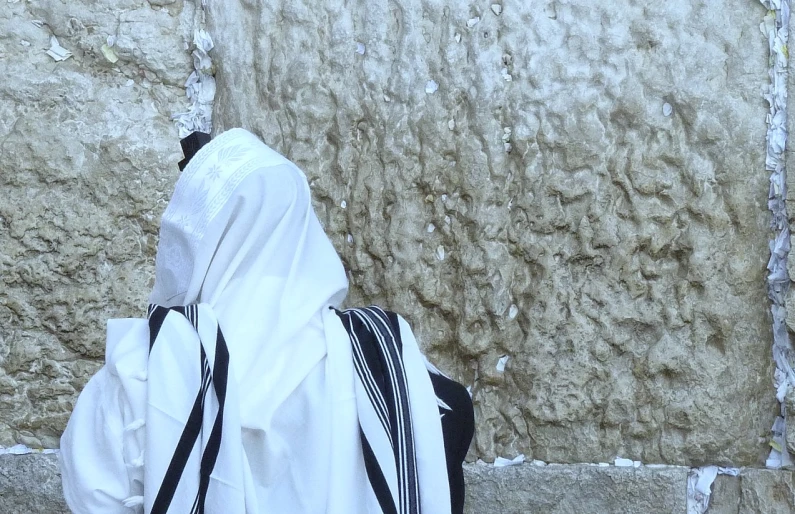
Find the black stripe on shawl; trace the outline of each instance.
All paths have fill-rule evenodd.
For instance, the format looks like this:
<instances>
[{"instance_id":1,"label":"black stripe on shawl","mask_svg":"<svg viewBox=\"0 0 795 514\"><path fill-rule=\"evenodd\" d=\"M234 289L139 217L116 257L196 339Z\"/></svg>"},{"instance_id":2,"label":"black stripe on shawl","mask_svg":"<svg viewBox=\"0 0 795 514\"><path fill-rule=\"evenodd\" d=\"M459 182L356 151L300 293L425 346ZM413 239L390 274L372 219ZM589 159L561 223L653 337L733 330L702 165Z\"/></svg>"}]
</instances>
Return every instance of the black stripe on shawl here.
<instances>
[{"instance_id":1,"label":"black stripe on shawl","mask_svg":"<svg viewBox=\"0 0 795 514\"><path fill-rule=\"evenodd\" d=\"M150 353L164 321L169 309L152 304L149 309L149 321L148 319L150 335L149 349Z\"/></svg>"},{"instance_id":2,"label":"black stripe on shawl","mask_svg":"<svg viewBox=\"0 0 795 514\"><path fill-rule=\"evenodd\" d=\"M407 433L407 456L411 461L408 470L410 484L414 485L413 489L414 495L413 501L417 506L417 511L419 511L419 483L416 459L416 451L414 445L413 423L411 422L410 399L408 396L408 389L405 389L407 410L404 413L404 421ZM402 364L403 348L403 344L400 332L399 319L397 314L393 312L383 310L379 307L372 307L367 310L375 311L379 317L386 324L382 327L391 336L397 349L401 364L400 369L405 372ZM405 384L408 388L407 378Z\"/></svg>"},{"instance_id":3,"label":"black stripe on shawl","mask_svg":"<svg viewBox=\"0 0 795 514\"><path fill-rule=\"evenodd\" d=\"M382 351L370 324L365 321L366 314L360 310L352 311L346 311L351 320L350 327L358 343L358 348L361 354L364 365L372 376L373 380L368 382L376 387L372 394L380 394L387 407L387 427L389 439L394 449L397 435L398 425L394 407L396 399L392 380L390 378L389 367L386 361L386 357ZM379 409L374 403L374 408Z\"/></svg>"},{"instance_id":4,"label":"black stripe on shawl","mask_svg":"<svg viewBox=\"0 0 795 514\"><path fill-rule=\"evenodd\" d=\"M200 364L202 368L202 383L176 448L160 486L152 507L151 514L166 514L172 501L188 460L202 428L203 406L208 387L212 380L207 374L209 370L207 359L203 346L200 346ZM150 353L165 318L171 309L185 316L185 310L179 307L169 308L154 306L150 311ZM224 399L225 393L226 382L224 382ZM227 367L228 365L228 352L227 354ZM197 324L192 322L195 328ZM224 342L224 350L226 346Z\"/></svg>"},{"instance_id":5,"label":"black stripe on shawl","mask_svg":"<svg viewBox=\"0 0 795 514\"><path fill-rule=\"evenodd\" d=\"M386 433L392 444L393 453L397 474L399 512L414 514L419 512L419 492L408 389L402 358L402 341L399 337L399 327L396 314L392 320L384 311L377 307L373 307L366 309L351 309L344 312L352 321L346 324L341 312L337 312L350 336L351 342L355 349L359 347L367 369L375 378L376 391L367 391L371 401L374 395L382 395L386 401L389 423ZM357 372L366 388L373 387L357 366ZM383 478L383 472L378 464L378 459L370 447L375 465ZM368 469L368 478L372 481L377 480L377 476L371 475ZM374 402L373 407L378 410Z\"/></svg>"},{"instance_id":6,"label":"black stripe on shawl","mask_svg":"<svg viewBox=\"0 0 795 514\"><path fill-rule=\"evenodd\" d=\"M391 428L386 400L383 395L384 385L384 374L381 369L372 367L373 357L370 358L370 365L364 354L364 348L371 349L376 348L372 340L372 336L358 317L354 319L351 312L342 313L337 311L350 337L355 370L365 387L365 391L387 435L391 446L394 447ZM359 339L357 331L365 335L364 346ZM354 328L353 322L357 322L357 328Z\"/></svg>"},{"instance_id":7,"label":"black stripe on shawl","mask_svg":"<svg viewBox=\"0 0 795 514\"><path fill-rule=\"evenodd\" d=\"M206 391L200 389L194 404L163 480L160 486L150 514L166 514L175 493L182 474L200 433L202 425L202 401Z\"/></svg>"},{"instance_id":8,"label":"black stripe on shawl","mask_svg":"<svg viewBox=\"0 0 795 514\"><path fill-rule=\"evenodd\" d=\"M414 513L419 511L419 484L417 476L414 440L407 380L402 357L402 341L399 336L399 325L391 325L390 320L385 311L375 306L363 310L369 314L372 328L377 332L376 339L380 342L382 350L388 356L382 356L382 360L390 359L394 373L391 385L396 397L395 409L393 413L397 423L393 423L393 430L403 433L396 435L396 440L406 445L399 444L394 449L396 462L400 467L403 482L406 487L401 489L401 511Z\"/></svg>"},{"instance_id":9,"label":"black stripe on shawl","mask_svg":"<svg viewBox=\"0 0 795 514\"><path fill-rule=\"evenodd\" d=\"M204 505L211 475L219 454L222 435L223 417L228 380L229 354L225 339L219 326L217 330L215 355L212 380L218 401L218 412L201 461L199 491L198 514L204 514Z\"/></svg>"},{"instance_id":10,"label":"black stripe on shawl","mask_svg":"<svg viewBox=\"0 0 795 514\"><path fill-rule=\"evenodd\" d=\"M370 445L360 426L360 437L366 470L370 484L381 508L383 514L397 514L397 510L386 480L380 466Z\"/></svg>"}]
</instances>

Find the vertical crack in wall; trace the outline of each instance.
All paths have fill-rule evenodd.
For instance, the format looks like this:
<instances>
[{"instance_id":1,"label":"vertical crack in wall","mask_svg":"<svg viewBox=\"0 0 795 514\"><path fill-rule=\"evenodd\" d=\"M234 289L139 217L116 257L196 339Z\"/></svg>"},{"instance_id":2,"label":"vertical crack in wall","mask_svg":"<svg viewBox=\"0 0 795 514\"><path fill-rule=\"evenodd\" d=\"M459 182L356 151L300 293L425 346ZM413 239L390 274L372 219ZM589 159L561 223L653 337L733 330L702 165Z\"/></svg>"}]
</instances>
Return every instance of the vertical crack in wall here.
<instances>
[{"instance_id":1,"label":"vertical crack in wall","mask_svg":"<svg viewBox=\"0 0 795 514\"><path fill-rule=\"evenodd\" d=\"M213 102L216 92L215 69L211 59L208 54L212 49L214 45L210 36L204 29L204 21L206 0L202 0L200 6L195 23L197 27L194 32L192 56L194 63L194 70L185 83L186 93L190 106L187 111L174 114L172 118L179 131L179 137L183 138L196 131L207 133L212 132L212 118Z\"/></svg>"},{"instance_id":2,"label":"vertical crack in wall","mask_svg":"<svg viewBox=\"0 0 795 514\"><path fill-rule=\"evenodd\" d=\"M787 314L785 300L790 280L787 268L787 261L790 248L790 235L786 205L785 149L787 137L787 114L786 110L787 90L787 64L788 56L787 43L790 12L789 0L759 0L769 10L759 28L768 36L770 57L770 83L764 96L771 108L767 117L766 154L765 168L771 173L768 201L768 206L772 214L771 226L776 236L770 243L770 258L768 264L767 288L773 320L773 355L776 365L775 376L776 396L780 406L780 412L773 425L772 449L765 465L774 469L793 465L786 443L786 422L787 412L785 398L789 389L795 386L795 375L791 363L792 348L789 339L786 323Z\"/></svg>"}]
</instances>

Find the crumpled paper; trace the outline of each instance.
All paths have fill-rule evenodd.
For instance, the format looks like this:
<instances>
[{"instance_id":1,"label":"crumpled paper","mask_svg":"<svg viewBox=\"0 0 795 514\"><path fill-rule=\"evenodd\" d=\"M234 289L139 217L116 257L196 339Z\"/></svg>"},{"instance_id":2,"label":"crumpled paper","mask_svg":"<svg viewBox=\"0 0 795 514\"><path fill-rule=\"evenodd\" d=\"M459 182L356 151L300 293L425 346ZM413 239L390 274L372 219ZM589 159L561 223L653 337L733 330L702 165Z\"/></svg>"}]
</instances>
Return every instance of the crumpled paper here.
<instances>
[{"instance_id":1,"label":"crumpled paper","mask_svg":"<svg viewBox=\"0 0 795 514\"><path fill-rule=\"evenodd\" d=\"M22 444L18 444L7 448L0 446L0 455L23 455L35 453L40 454L54 454L59 452L55 449L36 449L30 448Z\"/></svg>"},{"instance_id":2,"label":"crumpled paper","mask_svg":"<svg viewBox=\"0 0 795 514\"><path fill-rule=\"evenodd\" d=\"M207 133L212 132L212 106L216 92L216 82L213 76L214 68L209 52L213 49L214 44L210 36L206 31L199 29L194 34L192 55L195 68L185 83L186 95L191 104L186 112L171 115L179 131L179 137L183 138L196 131Z\"/></svg>"},{"instance_id":3,"label":"crumpled paper","mask_svg":"<svg viewBox=\"0 0 795 514\"><path fill-rule=\"evenodd\" d=\"M769 242L770 256L767 266L767 288L773 322L773 355L776 366L774 381L776 397L780 404L780 413L771 429L772 435L770 443L771 450L765 466L776 469L793 465L786 444L786 411L783 401L789 388L795 386L795 374L792 369L791 360L793 351L786 325L787 310L785 302L790 280L787 265L790 249L790 235L786 202L787 186L784 153L788 136L787 129L787 92L788 30L790 14L789 0L759 0L768 10L760 25L760 31L768 37L770 61L770 82L763 95L769 106L767 118L767 147L765 163L767 170L771 173L768 200L768 207L772 213L771 226L777 236Z\"/></svg>"},{"instance_id":4,"label":"crumpled paper","mask_svg":"<svg viewBox=\"0 0 795 514\"><path fill-rule=\"evenodd\" d=\"M195 31L193 40L194 48L192 54L194 62L194 68L198 71L207 75L211 75L214 73L212 60L208 54L214 47L214 44L210 36L205 30L200 29Z\"/></svg>"},{"instance_id":5,"label":"crumpled paper","mask_svg":"<svg viewBox=\"0 0 795 514\"><path fill-rule=\"evenodd\" d=\"M113 48L116 42L116 37L112 35L107 37L106 43L101 46L100 50L103 55L110 63L114 64L118 62L119 58L117 54Z\"/></svg>"},{"instance_id":6,"label":"crumpled paper","mask_svg":"<svg viewBox=\"0 0 795 514\"><path fill-rule=\"evenodd\" d=\"M687 490L687 514L704 514L708 510L711 493L711 487L718 474L733 476L737 476L740 472L739 468L719 467L714 465L691 469L688 477Z\"/></svg>"},{"instance_id":7,"label":"crumpled paper","mask_svg":"<svg viewBox=\"0 0 795 514\"><path fill-rule=\"evenodd\" d=\"M520 454L513 459L509 459L501 457L496 458L493 465L496 467L502 467L518 465L524 463L525 459L525 454Z\"/></svg>"},{"instance_id":8,"label":"crumpled paper","mask_svg":"<svg viewBox=\"0 0 795 514\"><path fill-rule=\"evenodd\" d=\"M54 35L50 37L50 48L46 52L49 56L53 58L56 62L60 62L67 59L73 55L71 52L60 45L58 39Z\"/></svg>"}]
</instances>

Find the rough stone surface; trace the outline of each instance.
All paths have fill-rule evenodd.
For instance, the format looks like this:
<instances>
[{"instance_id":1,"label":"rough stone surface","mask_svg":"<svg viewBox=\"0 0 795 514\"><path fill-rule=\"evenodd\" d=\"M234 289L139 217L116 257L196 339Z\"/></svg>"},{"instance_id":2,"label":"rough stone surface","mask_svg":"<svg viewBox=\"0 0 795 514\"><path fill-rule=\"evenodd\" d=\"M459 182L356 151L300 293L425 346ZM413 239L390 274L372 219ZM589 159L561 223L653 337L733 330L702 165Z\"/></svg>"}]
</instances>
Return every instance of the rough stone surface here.
<instances>
[{"instance_id":1,"label":"rough stone surface","mask_svg":"<svg viewBox=\"0 0 795 514\"><path fill-rule=\"evenodd\" d=\"M687 468L633 468L601 467L586 465L553 465L541 467L527 465L504 468L495 468L491 466L475 465L467 467L467 513L474 514L486 513L515 514L539 513L558 514L579 512L620 514L625 513L658 513L685 514L687 503L686 492Z\"/></svg>"},{"instance_id":2,"label":"rough stone surface","mask_svg":"<svg viewBox=\"0 0 795 514\"><path fill-rule=\"evenodd\" d=\"M503 468L473 464L464 466L467 488L466 512L470 514L493 513L507 514L588 512L595 514L642 513L647 514L686 513L687 467L623 468L580 465L551 465L543 467L527 465ZM11 514L60 514L69 512L64 503L56 455L0 455L0 512ZM739 477L719 476L713 485L709 514L780 514L795 512L795 497L792 472L760 469L743 469Z\"/></svg>"},{"instance_id":3,"label":"rough stone surface","mask_svg":"<svg viewBox=\"0 0 795 514\"><path fill-rule=\"evenodd\" d=\"M69 511L63 499L60 474L58 468L56 455L27 455L21 456L5 455L0 457L0 512L7 514L68 514Z\"/></svg>"},{"instance_id":4,"label":"rough stone surface","mask_svg":"<svg viewBox=\"0 0 795 514\"><path fill-rule=\"evenodd\" d=\"M0 157L0 335L0 446L21 442L33 447L56 447L76 396L104 356L104 323L108 317L144 314L160 215L178 174L176 163L181 157L176 130L168 117L186 107L182 83L193 68L185 44L192 34L193 10L190 3L179 2L179 9L153 9L145 0L4 1L0 10ZM75 56L58 63L46 54L52 34ZM109 63L99 49L114 35L118 63Z\"/></svg>"},{"instance_id":5,"label":"rough stone surface","mask_svg":"<svg viewBox=\"0 0 795 514\"><path fill-rule=\"evenodd\" d=\"M739 510L741 494L741 478L722 475L718 475L713 483L708 512L710 514L739 514Z\"/></svg>"},{"instance_id":6,"label":"rough stone surface","mask_svg":"<svg viewBox=\"0 0 795 514\"><path fill-rule=\"evenodd\" d=\"M777 471L760 469L745 470L741 476L741 498L739 514L751 513L768 514L785 514L795 512L795 477L792 472Z\"/></svg>"},{"instance_id":7,"label":"rough stone surface","mask_svg":"<svg viewBox=\"0 0 795 514\"><path fill-rule=\"evenodd\" d=\"M765 10L755 1L671 2L502 1L497 16L490 6L432 0L370 2L357 9L342 1L209 1L209 19L219 73L218 127L249 127L304 168L311 179L318 212L351 271L352 303L377 302L407 315L433 358L473 389L479 428L472 456L516 455L560 462L608 461L617 456L676 464L761 464L774 414L769 320L763 282L767 250L766 174L763 167L765 105L758 91L767 81L767 43L757 29ZM178 144L169 115L185 108L182 85L192 66L186 47L198 12L191 0L7 1L0 13L0 317L0 444L54 447L77 393L102 360L105 318L144 313L160 212L177 176ZM75 56L58 63L45 54L53 34ZM111 35L118 61L110 63L100 50ZM510 357L502 373L495 366L502 356Z\"/></svg>"},{"instance_id":8,"label":"rough stone surface","mask_svg":"<svg viewBox=\"0 0 795 514\"><path fill-rule=\"evenodd\" d=\"M687 468L601 468L593 466L550 466L542 468L528 465L501 469L483 465L469 465L465 467L467 485L467 514L491 513L512 514L542 513L547 514L582 512L597 514L642 513L685 513ZM33 514L37 513L58 514L65 512L56 457L47 455L0 456L0 512Z\"/></svg>"},{"instance_id":9,"label":"rough stone surface","mask_svg":"<svg viewBox=\"0 0 795 514\"><path fill-rule=\"evenodd\" d=\"M467 489L466 513L471 514L491 513L510 514L542 513L547 514L581 512L596 514L642 513L647 514L686 513L686 486L688 469L683 467L633 468L602 467L586 465L551 465L543 467L528 465L504 468L474 464L465 466ZM56 455L0 456L0 512L11 514L56 514L69 513L62 499L62 491ZM713 486L708 514L781 514L795 512L795 485L792 472L757 469L743 469L739 477L718 476Z\"/></svg>"},{"instance_id":10,"label":"rough stone surface","mask_svg":"<svg viewBox=\"0 0 795 514\"><path fill-rule=\"evenodd\" d=\"M788 449L791 454L795 454L795 389L789 388L785 396L785 405L787 414L786 421L786 444Z\"/></svg>"},{"instance_id":11,"label":"rough stone surface","mask_svg":"<svg viewBox=\"0 0 795 514\"><path fill-rule=\"evenodd\" d=\"M708 514L785 514L795 512L795 480L791 471L777 471L762 469L743 469L739 477L718 476L713 486L713 492Z\"/></svg>"},{"instance_id":12,"label":"rough stone surface","mask_svg":"<svg viewBox=\"0 0 795 514\"><path fill-rule=\"evenodd\" d=\"M758 27L766 11L757 1L737 0L710 2L503 1L499 17L484 3L406 0L360 4L298 0L209 2L208 24L216 43L219 88L215 112L217 129L244 126L302 166L310 177L319 214L351 272L352 303L378 302L407 315L433 358L473 389L478 425L473 457L525 455L554 462L599 462L619 456L675 464L762 464L775 407L771 386L770 323L763 279L768 253L767 173L764 168L765 104L759 91L767 82L768 46ZM503 355L510 357L502 373L495 366Z\"/></svg>"}]
</instances>

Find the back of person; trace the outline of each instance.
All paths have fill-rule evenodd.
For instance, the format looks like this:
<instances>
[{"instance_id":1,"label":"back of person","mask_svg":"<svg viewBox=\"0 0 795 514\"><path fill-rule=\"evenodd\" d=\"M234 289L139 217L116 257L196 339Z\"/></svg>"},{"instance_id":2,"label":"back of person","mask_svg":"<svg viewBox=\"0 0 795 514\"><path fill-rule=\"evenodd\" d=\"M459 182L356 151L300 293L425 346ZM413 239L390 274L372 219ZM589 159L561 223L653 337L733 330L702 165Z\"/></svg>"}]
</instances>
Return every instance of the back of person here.
<instances>
[{"instance_id":1,"label":"back of person","mask_svg":"<svg viewBox=\"0 0 795 514\"><path fill-rule=\"evenodd\" d=\"M221 134L190 156L163 217L156 261L156 277L147 319L109 320L105 365L82 391L62 440L60 455L65 496L74 513L184 512L239 513L295 512L340 514L381 512L442 513L463 511L463 478L461 466L474 432L473 406L466 390L427 363L405 319L377 308L339 310L348 288L344 267L313 212L307 179L296 166L241 128Z\"/></svg>"}]
</instances>

